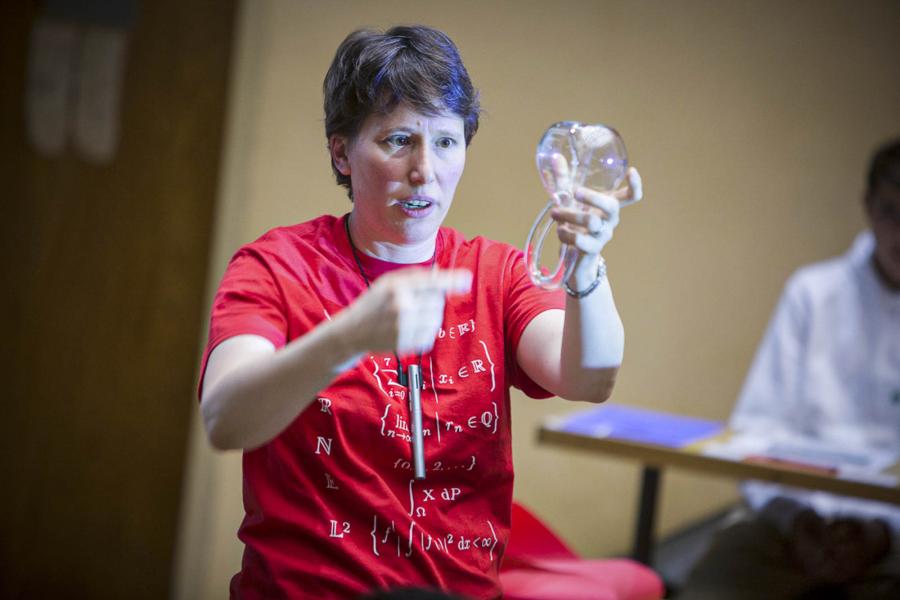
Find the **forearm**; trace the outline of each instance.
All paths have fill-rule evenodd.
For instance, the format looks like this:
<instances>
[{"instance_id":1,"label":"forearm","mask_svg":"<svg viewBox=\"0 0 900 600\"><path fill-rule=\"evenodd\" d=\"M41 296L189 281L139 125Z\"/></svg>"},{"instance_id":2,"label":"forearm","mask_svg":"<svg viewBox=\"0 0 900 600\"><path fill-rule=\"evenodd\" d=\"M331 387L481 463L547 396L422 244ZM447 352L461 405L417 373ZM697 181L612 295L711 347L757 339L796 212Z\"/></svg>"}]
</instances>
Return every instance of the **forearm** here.
<instances>
[{"instance_id":1,"label":"forearm","mask_svg":"<svg viewBox=\"0 0 900 600\"><path fill-rule=\"evenodd\" d=\"M611 395L618 369L622 361L624 349L624 331L608 280L604 277L596 289L584 298L567 297L561 349L561 382L564 387L560 396L569 399L603 403ZM593 280L597 273L594 266L588 276L577 272L569 286L576 290L585 289Z\"/></svg>"},{"instance_id":2,"label":"forearm","mask_svg":"<svg viewBox=\"0 0 900 600\"><path fill-rule=\"evenodd\" d=\"M410 269L384 275L348 307L277 352L269 342L254 335L256 342L240 341L240 336L225 341L214 350L207 365L201 408L211 443L219 449L255 448L271 440L287 427L337 375L355 365L362 353L395 351L400 354L429 351L433 345L444 313L446 295L467 293L471 287L471 273L466 270L431 271L422 269Z\"/></svg>"},{"instance_id":3,"label":"forearm","mask_svg":"<svg viewBox=\"0 0 900 600\"><path fill-rule=\"evenodd\" d=\"M351 319L342 312L276 352L250 357L229 369L204 389L201 411L212 445L219 449L252 449L270 441L288 426L342 370L361 352L355 345L354 326Z\"/></svg>"},{"instance_id":4,"label":"forearm","mask_svg":"<svg viewBox=\"0 0 900 600\"><path fill-rule=\"evenodd\" d=\"M557 234L560 242L575 251L575 267L567 282L568 297L565 311L559 359L559 371L545 378L555 385L545 388L566 399L601 403L610 397L624 352L624 332L604 269L598 270L598 264L603 265L600 254L618 223L621 202L636 202L642 198L642 187L640 177L634 168L628 168L626 186L608 194L582 186L574 187L574 195L579 207L556 207L551 212L552 218L558 223ZM565 164L554 164L554 173L566 182ZM535 369L538 373L545 374L545 370ZM555 155L564 163L561 156Z\"/></svg>"}]
</instances>

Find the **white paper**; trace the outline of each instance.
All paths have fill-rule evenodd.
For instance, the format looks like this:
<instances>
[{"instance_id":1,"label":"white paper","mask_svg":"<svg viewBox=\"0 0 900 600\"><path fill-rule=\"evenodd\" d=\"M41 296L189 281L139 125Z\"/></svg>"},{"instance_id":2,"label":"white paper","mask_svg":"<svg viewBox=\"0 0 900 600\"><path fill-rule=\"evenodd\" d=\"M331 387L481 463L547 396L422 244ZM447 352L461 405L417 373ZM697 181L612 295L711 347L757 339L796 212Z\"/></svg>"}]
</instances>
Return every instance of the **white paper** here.
<instances>
[{"instance_id":1,"label":"white paper","mask_svg":"<svg viewBox=\"0 0 900 600\"><path fill-rule=\"evenodd\" d=\"M736 433L726 441L709 444L703 451L706 455L738 461L754 456L758 456L787 461L819 468L835 469L837 477L895 486L898 477L881 472L896 462L898 457L895 453L885 451L842 449L813 439L783 436L772 438L758 434L743 432Z\"/></svg>"}]
</instances>

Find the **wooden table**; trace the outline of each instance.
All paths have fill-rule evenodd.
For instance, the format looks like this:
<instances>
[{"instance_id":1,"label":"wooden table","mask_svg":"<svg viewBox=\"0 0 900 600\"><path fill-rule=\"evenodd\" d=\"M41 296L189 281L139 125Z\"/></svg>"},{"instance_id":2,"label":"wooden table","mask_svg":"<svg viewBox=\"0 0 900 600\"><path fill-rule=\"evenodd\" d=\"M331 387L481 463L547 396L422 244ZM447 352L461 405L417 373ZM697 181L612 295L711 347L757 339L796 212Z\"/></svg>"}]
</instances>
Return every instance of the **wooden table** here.
<instances>
[{"instance_id":1,"label":"wooden table","mask_svg":"<svg viewBox=\"0 0 900 600\"><path fill-rule=\"evenodd\" d=\"M610 437L598 437L580 433L562 431L561 418L550 418L540 427L538 437L540 443L636 460L643 464L641 490L632 553L633 558L649 565L652 557L657 498L662 469L668 467L677 468L740 480L753 479L786 485L813 489L900 505L900 485L889 486L841 478L816 469L733 460L703 454L704 448L711 443L724 441L732 434L728 431L680 448L676 448ZM900 476L900 465L896 464L885 472Z\"/></svg>"}]
</instances>

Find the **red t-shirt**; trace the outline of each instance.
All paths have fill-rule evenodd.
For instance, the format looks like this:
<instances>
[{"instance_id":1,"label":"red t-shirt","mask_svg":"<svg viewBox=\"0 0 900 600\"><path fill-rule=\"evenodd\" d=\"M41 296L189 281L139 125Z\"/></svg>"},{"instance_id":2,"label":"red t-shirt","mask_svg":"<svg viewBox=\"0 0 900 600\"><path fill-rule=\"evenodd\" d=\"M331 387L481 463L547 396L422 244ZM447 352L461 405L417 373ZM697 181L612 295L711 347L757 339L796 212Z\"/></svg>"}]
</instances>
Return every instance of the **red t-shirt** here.
<instances>
[{"instance_id":1,"label":"red t-shirt","mask_svg":"<svg viewBox=\"0 0 900 600\"><path fill-rule=\"evenodd\" d=\"M436 587L473 597L488 598L501 595L498 568L508 539L513 481L510 430L509 385L514 385L533 397L549 396L517 367L514 354L521 335L531 319L545 310L564 307L564 296L531 285L519 250L481 237L468 241L451 228L440 228L434 260L439 268L469 268L474 276L472 293L448 298L444 321L433 350L420 358L425 386L422 397L427 475L424 481L413 480L407 390L396 382L397 366L393 354L366 354L355 367L336 378L281 434L260 448L243 453L245 517L238 534L245 545L242 569L232 580L233 598L351 598L373 589L412 585ZM326 216L295 226L275 229L235 253L215 298L204 366L212 349L223 340L241 334L261 335L280 348L338 313L366 289L352 256L342 218ZM369 280L402 266L359 254ZM404 367L419 357L400 356Z\"/></svg>"}]
</instances>

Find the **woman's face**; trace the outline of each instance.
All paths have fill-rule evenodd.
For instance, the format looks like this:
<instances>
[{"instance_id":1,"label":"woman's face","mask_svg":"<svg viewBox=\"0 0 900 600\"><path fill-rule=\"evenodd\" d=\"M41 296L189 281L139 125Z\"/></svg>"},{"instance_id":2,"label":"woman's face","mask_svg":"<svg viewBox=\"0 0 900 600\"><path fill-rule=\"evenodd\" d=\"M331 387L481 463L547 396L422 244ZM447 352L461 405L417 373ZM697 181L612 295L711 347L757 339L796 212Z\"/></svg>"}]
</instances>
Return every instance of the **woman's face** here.
<instances>
[{"instance_id":1,"label":"woman's face","mask_svg":"<svg viewBox=\"0 0 900 600\"><path fill-rule=\"evenodd\" d=\"M356 226L368 236L369 240L397 244L413 244L427 241L435 235L451 206L456 188L464 169L466 154L463 119L453 113L443 112L435 116L421 114L401 103L391 113L384 115L372 114L365 120L356 138L341 150L342 140L331 146L339 170L350 177L354 199L353 218Z\"/></svg>"}]
</instances>

